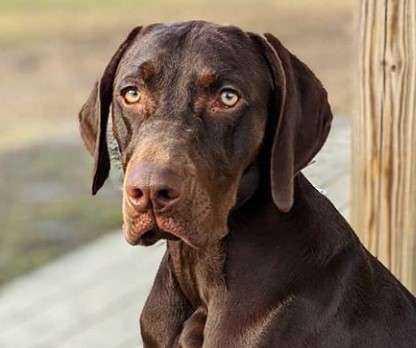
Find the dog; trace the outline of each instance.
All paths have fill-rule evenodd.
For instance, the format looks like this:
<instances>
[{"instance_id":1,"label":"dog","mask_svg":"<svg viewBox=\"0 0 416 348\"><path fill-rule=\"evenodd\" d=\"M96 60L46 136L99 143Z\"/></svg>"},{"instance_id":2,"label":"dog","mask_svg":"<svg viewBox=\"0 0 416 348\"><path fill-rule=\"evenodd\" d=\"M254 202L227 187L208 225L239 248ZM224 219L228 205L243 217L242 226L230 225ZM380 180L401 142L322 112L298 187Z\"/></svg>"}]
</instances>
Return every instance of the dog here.
<instances>
[{"instance_id":1,"label":"dog","mask_svg":"<svg viewBox=\"0 0 416 348\"><path fill-rule=\"evenodd\" d=\"M142 338L146 347L416 347L416 300L385 267L364 248L346 221L330 202L311 185L301 172L323 146L329 132L332 116L325 89L309 68L291 53L271 34L260 35L242 30L234 26L223 26L201 21L169 24L157 24L135 28L116 51L79 114L81 136L87 149L95 159L92 192L96 194L109 175L110 163L107 141L109 117L111 112L111 132L116 140L125 177L123 184L123 234L128 243L135 245L149 245L166 238L167 249L140 318Z\"/></svg>"}]
</instances>

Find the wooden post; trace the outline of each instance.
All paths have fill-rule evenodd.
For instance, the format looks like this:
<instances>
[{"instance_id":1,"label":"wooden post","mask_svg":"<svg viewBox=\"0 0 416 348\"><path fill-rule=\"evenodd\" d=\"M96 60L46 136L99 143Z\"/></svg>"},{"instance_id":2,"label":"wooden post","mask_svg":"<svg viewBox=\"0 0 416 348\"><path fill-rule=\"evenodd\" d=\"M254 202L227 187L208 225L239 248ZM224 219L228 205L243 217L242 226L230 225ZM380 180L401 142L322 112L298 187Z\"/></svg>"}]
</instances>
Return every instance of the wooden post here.
<instances>
[{"instance_id":1,"label":"wooden post","mask_svg":"<svg viewBox=\"0 0 416 348\"><path fill-rule=\"evenodd\" d=\"M360 86L359 111L353 119L353 136L351 216L353 225L359 236L368 249L382 261L412 292L416 294L416 0L360 0L360 8L359 76Z\"/></svg>"}]
</instances>

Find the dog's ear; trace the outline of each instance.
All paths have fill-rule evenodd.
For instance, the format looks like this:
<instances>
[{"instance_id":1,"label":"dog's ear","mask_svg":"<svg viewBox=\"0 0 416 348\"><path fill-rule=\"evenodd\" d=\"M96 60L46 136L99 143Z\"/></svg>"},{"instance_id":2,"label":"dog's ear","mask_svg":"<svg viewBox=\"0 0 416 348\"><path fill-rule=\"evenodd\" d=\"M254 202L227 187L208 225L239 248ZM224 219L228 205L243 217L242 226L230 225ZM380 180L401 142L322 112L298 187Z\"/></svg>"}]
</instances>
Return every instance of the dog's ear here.
<instances>
[{"instance_id":1,"label":"dog's ear","mask_svg":"<svg viewBox=\"0 0 416 348\"><path fill-rule=\"evenodd\" d=\"M80 131L81 137L84 143L85 147L92 156L94 156L95 148L97 141L97 137L100 108L100 97L98 92L99 88L99 81L97 81L94 86L87 100L82 107L79 113Z\"/></svg>"},{"instance_id":2,"label":"dog's ear","mask_svg":"<svg viewBox=\"0 0 416 348\"><path fill-rule=\"evenodd\" d=\"M138 27L132 30L113 56L105 69L102 77L95 85L87 100L83 106L79 114L80 132L86 148L95 159L93 175L92 193L95 194L102 186L109 175L110 167L110 159L108 151L106 137L108 120L113 91L113 84L116 72L121 59L124 53L134 40L142 28Z\"/></svg>"},{"instance_id":3,"label":"dog's ear","mask_svg":"<svg viewBox=\"0 0 416 348\"><path fill-rule=\"evenodd\" d=\"M294 197L294 177L309 163L322 147L325 142L329 132L332 119L332 114L327 98L327 94L321 83L309 68L286 49L279 40L270 34L265 34L264 37L257 35L252 36L260 46L267 61L272 76L274 92L272 94L273 99L270 104L269 117L275 118L276 129L274 133L271 151L270 174L271 193L274 203L281 211L288 212L292 208Z\"/></svg>"}]
</instances>

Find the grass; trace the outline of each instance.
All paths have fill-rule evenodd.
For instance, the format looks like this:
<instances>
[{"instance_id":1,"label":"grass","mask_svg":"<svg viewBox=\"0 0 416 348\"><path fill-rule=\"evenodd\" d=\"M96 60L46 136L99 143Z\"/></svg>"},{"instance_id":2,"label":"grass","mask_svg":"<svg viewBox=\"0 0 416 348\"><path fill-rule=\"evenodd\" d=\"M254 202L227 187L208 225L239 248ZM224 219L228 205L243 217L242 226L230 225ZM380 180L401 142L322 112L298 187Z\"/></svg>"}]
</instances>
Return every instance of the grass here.
<instances>
[{"instance_id":1,"label":"grass","mask_svg":"<svg viewBox=\"0 0 416 348\"><path fill-rule=\"evenodd\" d=\"M77 114L95 80L99 77L108 59L131 28L137 25L155 22L170 22L192 19L202 19L223 23L231 23L256 32L271 32L277 35L287 47L309 65L321 79L329 92L330 100L336 114L351 114L353 97L352 78L354 70L353 25L354 0L313 0L283 1L267 0L251 1L245 0L213 1L161 0L152 1L122 0L0 0L0 74L2 82L0 86L0 219L2 226L0 233L0 284L37 267L109 231L121 227L120 192L110 185L94 199L89 195L92 161L81 146L78 135Z\"/></svg>"},{"instance_id":2,"label":"grass","mask_svg":"<svg viewBox=\"0 0 416 348\"><path fill-rule=\"evenodd\" d=\"M80 152L79 144L57 142L55 141L10 151L0 158L1 182L8 184L1 186L0 221L2 221L2 230L0 236L0 284L18 275L33 269L56 257L85 243L108 231L117 229L121 226L120 191L112 184L96 200L89 195L91 160Z\"/></svg>"}]
</instances>

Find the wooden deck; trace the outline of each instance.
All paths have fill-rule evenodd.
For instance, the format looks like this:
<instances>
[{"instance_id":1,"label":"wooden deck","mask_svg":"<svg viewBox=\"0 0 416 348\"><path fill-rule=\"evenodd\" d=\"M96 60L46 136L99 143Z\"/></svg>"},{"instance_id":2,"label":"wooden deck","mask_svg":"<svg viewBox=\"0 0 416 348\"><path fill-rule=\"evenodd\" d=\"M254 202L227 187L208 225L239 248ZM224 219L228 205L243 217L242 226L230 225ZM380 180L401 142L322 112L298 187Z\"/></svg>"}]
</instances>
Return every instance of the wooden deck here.
<instances>
[{"instance_id":1,"label":"wooden deck","mask_svg":"<svg viewBox=\"0 0 416 348\"><path fill-rule=\"evenodd\" d=\"M107 235L35 272L16 280L0 290L0 348L117 348L140 347L138 317L152 282L164 249L164 242L148 248L134 248L127 245L118 231ZM350 127L348 119L337 117L335 121L328 142L316 159L316 163L307 168L304 172L311 181L323 189L339 210L348 218L350 153Z\"/></svg>"}]
</instances>

